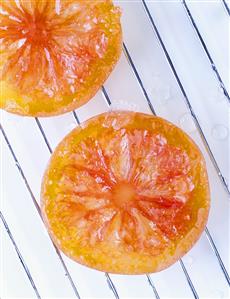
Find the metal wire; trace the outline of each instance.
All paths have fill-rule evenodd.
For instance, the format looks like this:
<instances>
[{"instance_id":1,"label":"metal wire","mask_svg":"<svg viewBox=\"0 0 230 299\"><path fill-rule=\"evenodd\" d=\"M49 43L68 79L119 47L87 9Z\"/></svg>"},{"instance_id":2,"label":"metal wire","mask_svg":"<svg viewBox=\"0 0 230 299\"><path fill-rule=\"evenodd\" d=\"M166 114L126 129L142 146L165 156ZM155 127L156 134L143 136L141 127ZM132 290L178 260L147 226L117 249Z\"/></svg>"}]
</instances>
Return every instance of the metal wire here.
<instances>
[{"instance_id":1,"label":"metal wire","mask_svg":"<svg viewBox=\"0 0 230 299\"><path fill-rule=\"evenodd\" d=\"M145 2L145 0L142 0L143 5L150 20L155 30L161 45L164 51L167 58L170 62L170 66L175 72L174 74L176 78L184 96L185 97L189 107L191 113L199 129L201 137L203 136L203 138L202 139L206 147L206 148L211 154L213 158L212 163L213 161L218 174L221 178L221 179L224 184L225 188L230 195L229 190L224 178L220 171L213 154L208 144L204 134L202 130L195 114L194 113L186 94L182 84L180 81L175 69L172 63L171 59L163 42L157 28L155 24L148 8ZM140 77L136 68L133 62L130 54L126 46L125 47L125 54L130 66L131 66L135 75L138 74L138 78L136 75L136 77L140 85L141 87L143 84L141 80L141 85L140 82ZM214 246L211 246L215 253L222 270L228 283L229 283L229 277L227 271L219 254L216 254L217 248L214 242L212 240L212 242ZM181 259L180 261L181 265L185 275L185 276L190 279L187 279L190 286L193 292L195 299L197 295L197 294L193 285L185 266L184 265ZM208 229L206 228L205 232L207 237L210 241L209 237L207 233ZM148 99L146 98L147 101L149 101L149 96ZM215 247L216 251L214 249ZM154 107L153 110L154 112Z\"/></svg>"},{"instance_id":2,"label":"metal wire","mask_svg":"<svg viewBox=\"0 0 230 299\"><path fill-rule=\"evenodd\" d=\"M35 118L35 120L42 135L46 145L51 154L53 153L52 149L50 145L47 137L40 122L38 118ZM112 280L109 275L108 273L105 273L107 280L108 285L109 287L112 291L115 297L115 298L119 299L119 297L116 289L114 284L113 284ZM74 111L73 110L73 114L77 124L80 125L80 122L76 112Z\"/></svg>"},{"instance_id":3,"label":"metal wire","mask_svg":"<svg viewBox=\"0 0 230 299\"><path fill-rule=\"evenodd\" d=\"M117 291L115 286L111 278L108 273L105 273L105 278L106 276L107 283L109 287L112 291L116 299L120 299L120 298Z\"/></svg>"},{"instance_id":4,"label":"metal wire","mask_svg":"<svg viewBox=\"0 0 230 299\"><path fill-rule=\"evenodd\" d=\"M24 259L16 243L8 225L1 211L0 212L0 217L8 235L12 243L20 261L28 278L33 289L35 293L37 298L40 299L41 297L36 286L31 274L27 265L26 264Z\"/></svg>"},{"instance_id":5,"label":"metal wire","mask_svg":"<svg viewBox=\"0 0 230 299\"><path fill-rule=\"evenodd\" d=\"M35 118L35 120L38 126L43 138L48 149L50 153L52 153L52 149L47 138L40 122L38 118Z\"/></svg>"},{"instance_id":6,"label":"metal wire","mask_svg":"<svg viewBox=\"0 0 230 299\"><path fill-rule=\"evenodd\" d=\"M154 284L150 276L151 275L146 274L148 275L146 275L149 283L151 287L152 288L155 295L156 299L160 299L160 297L155 286L154 285Z\"/></svg>"},{"instance_id":7,"label":"metal wire","mask_svg":"<svg viewBox=\"0 0 230 299\"><path fill-rule=\"evenodd\" d=\"M106 278L107 278L106 280L109 287L112 291L114 295L115 298L118 299L119 299L118 293L114 284L108 273L105 273ZM81 124L77 115L75 111L73 111L73 114L76 121L79 126Z\"/></svg>"},{"instance_id":8,"label":"metal wire","mask_svg":"<svg viewBox=\"0 0 230 299\"><path fill-rule=\"evenodd\" d=\"M107 104L109 105L107 106L111 106L111 104L112 104L107 92L104 86L102 86L101 90L102 88L102 92Z\"/></svg>"},{"instance_id":9,"label":"metal wire","mask_svg":"<svg viewBox=\"0 0 230 299\"><path fill-rule=\"evenodd\" d=\"M75 111L73 111L73 115L78 125L80 125L80 122L78 117Z\"/></svg>"},{"instance_id":10,"label":"metal wire","mask_svg":"<svg viewBox=\"0 0 230 299\"><path fill-rule=\"evenodd\" d=\"M154 109L148 94L146 90L138 72L130 55L124 42L123 44L123 51L129 64L131 67L137 79L143 93L146 99L150 109L153 114L156 115L156 113Z\"/></svg>"},{"instance_id":11,"label":"metal wire","mask_svg":"<svg viewBox=\"0 0 230 299\"><path fill-rule=\"evenodd\" d=\"M230 16L230 9L226 1L224 0L222 0L224 6L229 16Z\"/></svg>"},{"instance_id":12,"label":"metal wire","mask_svg":"<svg viewBox=\"0 0 230 299\"><path fill-rule=\"evenodd\" d=\"M182 2L188 17L189 18L194 29L199 39L206 54L208 58L211 65L211 67L215 74L222 90L223 90L223 93L228 101L230 102L230 98L227 90L225 86L217 68L206 45L204 40L200 32L192 15L190 10L189 9L185 0L182 1Z\"/></svg>"},{"instance_id":13,"label":"metal wire","mask_svg":"<svg viewBox=\"0 0 230 299\"><path fill-rule=\"evenodd\" d=\"M185 98L191 113L194 119L201 136L202 139L206 148L210 155L210 157L214 165L218 175L220 177L223 184L227 192L230 194L229 191L228 186L222 174L211 150L203 132L201 127L189 101L186 94L182 84L177 74L173 64L165 46L157 28L154 22L151 14L149 10L145 1L146 0L142 0L142 2L148 17L151 23L160 43L163 49L167 59L171 67L179 85ZM209 243L212 245L213 243L213 246L211 246L215 253L222 270L228 283L229 283L229 277L225 267L221 258L219 254L216 254L217 248L214 243L213 241ZM209 231L208 230L206 227L205 233L210 242L210 234L206 233Z\"/></svg>"},{"instance_id":14,"label":"metal wire","mask_svg":"<svg viewBox=\"0 0 230 299\"><path fill-rule=\"evenodd\" d=\"M213 164L222 183L229 194L230 192L224 177L221 172L200 125L196 115L194 112L186 93L166 48L152 17L145 0L142 0L142 4L155 32L177 82L180 88L191 114ZM211 56L188 7L185 0L183 0L183 4L204 49L218 80L219 80L221 86L227 99L230 100L229 95L225 87ZM143 93L146 99L150 109L154 115L156 114L149 96L127 48L125 44L123 44L123 50L128 62L132 69ZM21 167L3 128L1 125L1 130L5 140L28 191L39 214L41 216L40 208L35 198ZM222 270L229 285L230 285L229 277L220 255L208 229L206 227L205 231L210 244L214 251ZM54 244L53 244L67 276L75 293L76 297L80 298L79 294L76 287L59 251ZM190 277L182 260L180 260L180 264L195 298L199 298ZM41 124L38 118L34 118L42 135L48 149L50 153L52 153L52 149ZM115 286L112 281L108 273L105 274L108 285L113 292L116 299L120 299ZM156 289L150 276L146 275L149 283L154 292L156 299L160 298ZM111 105L111 101L106 89L102 86L102 93L109 107ZM21 262L20 253L16 248L18 248L8 228L7 232L13 244ZM230 16L230 10L225 0L222 0L227 12ZM79 118L74 110L73 115L78 125L80 124ZM28 273L28 267L22 263L29 279ZM8 227L6 221L2 220L5 227ZM39 299L40 297L38 291L36 294ZM2 214L0 214L1 218L4 219ZM33 281L34 286L36 287Z\"/></svg>"},{"instance_id":15,"label":"metal wire","mask_svg":"<svg viewBox=\"0 0 230 299\"><path fill-rule=\"evenodd\" d=\"M32 199L34 205L42 221L43 222L40 208L30 187L25 175L21 167L14 151L6 134L4 130L2 125L0 125L0 129L5 140L9 150L12 156L20 174L29 193ZM62 265L64 269L65 273L71 285L77 298L80 299L80 296L74 283L72 278L64 261L59 251L55 245L52 240L51 240L55 250Z\"/></svg>"},{"instance_id":16,"label":"metal wire","mask_svg":"<svg viewBox=\"0 0 230 299\"><path fill-rule=\"evenodd\" d=\"M228 273L226 269L219 253L214 241L213 240L213 239L207 227L205 229L206 235L209 241L212 248L213 248L213 252L214 251L217 258L220 266L222 270L226 280L229 286L230 286L230 278Z\"/></svg>"},{"instance_id":17,"label":"metal wire","mask_svg":"<svg viewBox=\"0 0 230 299\"><path fill-rule=\"evenodd\" d=\"M151 14L149 10L145 0L142 0L143 8L146 13L154 31L155 32L158 39L166 57L169 64L176 80L179 86L184 97L186 103L190 111L192 117L196 126L207 151L219 177L227 192L230 196L230 191L228 187L228 185L223 175L222 174L217 162L212 152L201 126L188 98L184 88L177 73L169 54L166 48L159 32Z\"/></svg>"},{"instance_id":18,"label":"metal wire","mask_svg":"<svg viewBox=\"0 0 230 299\"><path fill-rule=\"evenodd\" d=\"M199 299L199 297L193 284L189 275L183 262L181 258L179 261L182 268L184 272L188 283L193 293L195 299Z\"/></svg>"}]
</instances>

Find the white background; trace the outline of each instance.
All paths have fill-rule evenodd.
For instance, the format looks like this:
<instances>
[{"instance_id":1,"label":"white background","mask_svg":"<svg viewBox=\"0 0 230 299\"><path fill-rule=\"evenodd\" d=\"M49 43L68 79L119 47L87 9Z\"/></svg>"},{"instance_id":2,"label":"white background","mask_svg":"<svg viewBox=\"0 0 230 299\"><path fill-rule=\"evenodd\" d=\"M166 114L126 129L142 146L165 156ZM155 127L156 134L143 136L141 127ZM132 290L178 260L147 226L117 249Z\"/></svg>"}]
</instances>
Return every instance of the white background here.
<instances>
[{"instance_id":1,"label":"white background","mask_svg":"<svg viewBox=\"0 0 230 299\"><path fill-rule=\"evenodd\" d=\"M1 165L2 173L1 210L39 293L42 298L75 298L76 294L39 216L28 188L30 188L35 200L39 203L40 182L50 156L50 153L36 121L31 118L24 118L1 112L2 125L27 181L27 187L20 173L5 140L1 134ZM141 1L129 1L115 1L121 6L123 13L122 20L125 44L137 70L156 113L184 129L199 145L206 158L211 188L212 201L208 228L225 267L229 271L229 208L230 202L225 188L219 176L204 142L196 125L183 95ZM208 58L192 25L184 6L181 1L171 1L147 1L147 5L176 71L222 175L228 180L229 164L228 158L229 144L229 103L222 90ZM228 92L229 92L229 16L222 1L203 1L187 1L188 6ZM200 298L229 298L228 284L214 251L205 232L200 240L182 260L193 285ZM106 83L105 88L112 103L112 109L121 108L151 113L146 99L132 68L123 54L116 68ZM0 294L1 298L36 298L36 294L25 272L2 222L0 222L1 238L1 279ZM104 273L95 271L79 265L62 255L63 260L82 299L83 298L114 298L114 294L109 287ZM150 276L160 298L194 298L193 293L179 262L166 270ZM155 293L146 276L132 276L110 275L118 294L122 298L155 298ZM52 150L67 133L77 125L73 113L39 120ZM111 109L106 102L103 94L101 90L87 105L75 111L81 122L94 115Z\"/></svg>"}]
</instances>

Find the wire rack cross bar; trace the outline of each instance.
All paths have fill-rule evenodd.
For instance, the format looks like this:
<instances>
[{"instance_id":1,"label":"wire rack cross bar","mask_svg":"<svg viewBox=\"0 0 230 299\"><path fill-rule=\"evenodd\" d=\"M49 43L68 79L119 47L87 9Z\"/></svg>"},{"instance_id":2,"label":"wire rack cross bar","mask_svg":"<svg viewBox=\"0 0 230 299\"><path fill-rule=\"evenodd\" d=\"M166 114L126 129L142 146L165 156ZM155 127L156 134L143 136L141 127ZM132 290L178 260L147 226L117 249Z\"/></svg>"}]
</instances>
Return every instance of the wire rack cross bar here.
<instances>
[{"instance_id":1,"label":"wire rack cross bar","mask_svg":"<svg viewBox=\"0 0 230 299\"><path fill-rule=\"evenodd\" d=\"M123 51L125 55L127 60L133 71L141 89L147 101L149 107L151 111L155 116L156 114L155 109L154 109L149 96L146 90L139 74L132 59L128 50L124 42L123 44Z\"/></svg>"},{"instance_id":2,"label":"wire rack cross bar","mask_svg":"<svg viewBox=\"0 0 230 299\"><path fill-rule=\"evenodd\" d=\"M16 252L22 266L32 287L34 291L37 298L40 299L41 299L41 297L33 279L29 269L18 247L16 243L8 225L1 211L0 212L0 217L3 224L10 239Z\"/></svg>"},{"instance_id":3,"label":"wire rack cross bar","mask_svg":"<svg viewBox=\"0 0 230 299\"><path fill-rule=\"evenodd\" d=\"M190 111L192 117L196 126L205 146L207 151L214 166L221 181L229 195L230 195L230 191L227 183L221 171L207 140L203 131L196 115L188 98L184 88L178 75L171 58L168 52L155 23L147 5L145 0L142 0L143 7L146 13L154 31L155 32L158 39L163 50L167 60L169 64L177 82L184 97L186 103Z\"/></svg>"},{"instance_id":4,"label":"wire rack cross bar","mask_svg":"<svg viewBox=\"0 0 230 299\"><path fill-rule=\"evenodd\" d=\"M200 32L189 8L186 2L186 0L182 0L184 1L182 2L189 19L190 19L192 25L199 39L206 54L208 58L211 65L211 67L215 74L220 84L221 89L222 89L225 96L228 101L230 102L230 97L226 88L221 77L217 68L210 53Z\"/></svg>"},{"instance_id":5,"label":"wire rack cross bar","mask_svg":"<svg viewBox=\"0 0 230 299\"><path fill-rule=\"evenodd\" d=\"M222 0L224 6L226 10L226 11L230 17L230 9L226 1L227 0Z\"/></svg>"},{"instance_id":6,"label":"wire rack cross bar","mask_svg":"<svg viewBox=\"0 0 230 299\"><path fill-rule=\"evenodd\" d=\"M37 202L30 186L23 171L22 167L21 167L16 155L5 132L2 125L0 125L0 128L3 136L5 140L9 150L14 160L18 170L30 195L32 199L34 205L42 221L43 222L40 208ZM60 253L60 252L55 245L51 239L51 241L52 243L60 261L64 269L66 275L72 287L77 298L80 299L80 296L77 290L77 288L73 281L73 280L65 263ZM8 230L7 232L10 238L10 236L8 232Z\"/></svg>"},{"instance_id":7,"label":"wire rack cross bar","mask_svg":"<svg viewBox=\"0 0 230 299\"><path fill-rule=\"evenodd\" d=\"M53 152L47 137L40 122L38 118L35 118L35 120L42 135L44 140L47 147L50 152L51 155ZM110 289L111 289L116 299L119 299L118 293L108 273L105 273L107 279L106 280ZM76 112L74 111L72 112L77 125L80 125L80 122ZM56 250L58 249L55 246Z\"/></svg>"},{"instance_id":8,"label":"wire rack cross bar","mask_svg":"<svg viewBox=\"0 0 230 299\"><path fill-rule=\"evenodd\" d=\"M152 15L145 0L141 0L142 5L147 17L151 24L152 28L155 33L166 58L177 83L180 89L191 115L212 163L226 191L230 194L230 190L224 177L214 156L197 117L194 111L181 80L178 74L171 58L158 29L155 23ZM182 0L182 3L188 16L205 52L207 57L227 100L230 101L230 97L212 57L187 4L186 0ZM155 109L136 66L125 43L123 43L123 52L125 55L126 59L134 74L149 107L154 116L156 114ZM41 212L32 190L8 138L2 126L1 127L1 131L11 154L21 176L39 215L41 218ZM21 263L34 290L37 298L41 298L30 272L20 252L7 223L1 212L0 211L0 216L8 235L12 242L17 253ZM207 227L205 229L205 233L211 247L214 252L226 281L230 285L229 275L223 262L216 245ZM60 252L53 242L52 243L65 272L77 298L81 299L78 290L64 261ZM187 270L182 259L180 259L179 262L184 275L195 299L199 298L197 291ZM41 123L39 119L35 117L36 124L51 155L52 153L52 148ZM105 273L107 284L116 299L120 298L116 287L108 273ZM105 87L103 85L101 91L106 104L110 107L112 105L112 101ZM146 275L147 280L152 289L156 299L160 299L159 294L150 275ZM80 121L76 111L72 111L76 124L80 125ZM226 1L222 0L226 12L230 15L229 7Z\"/></svg>"},{"instance_id":9,"label":"wire rack cross bar","mask_svg":"<svg viewBox=\"0 0 230 299\"><path fill-rule=\"evenodd\" d=\"M222 260L217 248L213 239L207 227L206 226L205 231L206 235L215 254L218 260L219 264L221 268L225 278L229 286L230 286L230 278L228 273Z\"/></svg>"},{"instance_id":10,"label":"wire rack cross bar","mask_svg":"<svg viewBox=\"0 0 230 299\"><path fill-rule=\"evenodd\" d=\"M202 138L202 140L207 150L211 155L213 157L212 161L217 171L218 175L223 183L228 193L229 193L229 190L225 180L219 169L219 167L210 148L205 136L191 105L188 99L182 84L176 72L175 75L177 79L178 77L179 82L179 86L180 86L185 98L187 99L189 107L191 114L193 117L199 130L199 132ZM215 254L222 271L228 283L229 283L229 276L220 255L214 242L212 238L211 237L210 233L208 233L208 229L206 227L205 231L206 235ZM124 43L124 49L126 58L134 73L139 84L141 88L145 88L140 78L140 76L137 70L129 52L126 45ZM181 266L193 293L196 299L197 293L190 277L181 259L180 262ZM168 59L171 61L171 59L164 44L162 46L165 50L167 54ZM150 100L148 96L149 95L147 95L146 99L148 103ZM153 114L156 115L155 111L152 105L151 103L151 105L153 110ZM142 0L143 4L146 6L145 0ZM149 8L146 8L151 17L152 20L152 17L148 9ZM160 36L161 35L159 35L159 39L163 42ZM176 71L172 63L172 68ZM157 27L156 28L157 32L159 33ZM154 24L153 22L154 26L157 26Z\"/></svg>"}]
</instances>

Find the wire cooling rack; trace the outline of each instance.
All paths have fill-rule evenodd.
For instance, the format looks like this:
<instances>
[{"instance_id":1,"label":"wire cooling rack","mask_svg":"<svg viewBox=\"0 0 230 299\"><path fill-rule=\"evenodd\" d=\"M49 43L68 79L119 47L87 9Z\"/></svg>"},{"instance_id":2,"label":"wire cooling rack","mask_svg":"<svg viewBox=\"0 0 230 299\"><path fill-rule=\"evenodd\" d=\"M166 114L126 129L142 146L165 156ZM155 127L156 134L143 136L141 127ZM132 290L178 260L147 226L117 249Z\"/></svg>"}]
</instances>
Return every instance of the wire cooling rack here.
<instances>
[{"instance_id":1,"label":"wire cooling rack","mask_svg":"<svg viewBox=\"0 0 230 299\"><path fill-rule=\"evenodd\" d=\"M228 151L229 147L229 34L228 30L230 13L228 1L221 0L199 1L162 1L116 1L123 11L122 19L124 35L123 54L115 70L105 84L92 101L72 113L56 117L41 119L24 118L1 112L1 156L2 160L1 217L1 298L19 297L26 298L163 298L229 298L229 203L228 173L229 169ZM169 120L181 127L197 142L205 156L209 174L212 200L210 216L206 229L199 241L190 252L167 270L149 275L129 276L113 275L92 270L73 262L65 256L54 246L47 233L41 219L39 203L40 182L51 153L60 140L72 129L83 121L94 115L117 108L156 114Z\"/></svg>"}]
</instances>

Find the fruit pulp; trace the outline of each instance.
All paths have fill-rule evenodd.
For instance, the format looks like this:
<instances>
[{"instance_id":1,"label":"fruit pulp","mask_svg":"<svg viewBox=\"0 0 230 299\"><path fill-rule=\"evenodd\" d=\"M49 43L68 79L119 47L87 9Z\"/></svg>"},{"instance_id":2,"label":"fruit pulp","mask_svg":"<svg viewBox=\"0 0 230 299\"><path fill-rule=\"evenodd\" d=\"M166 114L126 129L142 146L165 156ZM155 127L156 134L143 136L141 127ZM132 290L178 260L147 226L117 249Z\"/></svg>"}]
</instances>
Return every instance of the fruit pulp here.
<instances>
[{"instance_id":1,"label":"fruit pulp","mask_svg":"<svg viewBox=\"0 0 230 299\"><path fill-rule=\"evenodd\" d=\"M44 178L42 190L42 209L45 221L55 242L68 256L81 263L94 268L108 272L128 274L138 274L159 271L165 268L177 260L187 252L197 240L203 230L207 220L209 208L209 189L205 163L201 152L190 138L180 129L160 118L139 113L118 111L100 115L88 121L80 127L72 131L60 144L54 153Z\"/></svg>"}]
</instances>

